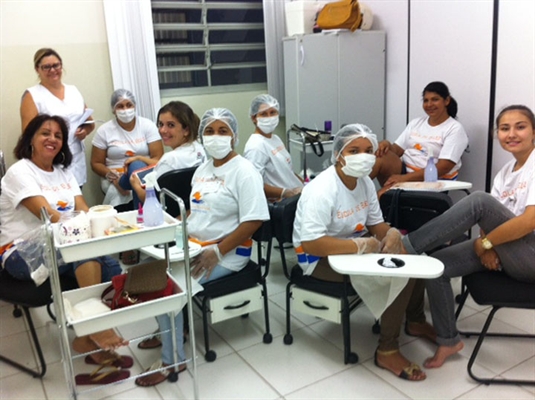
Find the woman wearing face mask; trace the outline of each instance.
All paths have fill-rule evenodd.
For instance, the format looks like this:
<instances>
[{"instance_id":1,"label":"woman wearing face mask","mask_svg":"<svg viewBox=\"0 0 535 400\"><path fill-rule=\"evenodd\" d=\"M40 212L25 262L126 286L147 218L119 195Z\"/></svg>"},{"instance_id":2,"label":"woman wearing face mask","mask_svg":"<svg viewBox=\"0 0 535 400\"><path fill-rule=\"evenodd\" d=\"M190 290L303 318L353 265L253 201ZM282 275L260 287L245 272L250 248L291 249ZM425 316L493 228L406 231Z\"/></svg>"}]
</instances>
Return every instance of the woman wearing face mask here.
<instances>
[{"instance_id":1,"label":"woman wearing face mask","mask_svg":"<svg viewBox=\"0 0 535 400\"><path fill-rule=\"evenodd\" d=\"M205 148L211 157L197 169L192 179L191 210L188 220L190 239L203 245L203 252L192 261L192 276L198 279L201 284L224 277L240 270L246 266L250 258L253 234L269 216L267 204L262 188L261 176L251 164L235 152L234 148L237 143L238 131L237 120L229 110L222 108L214 108L205 112L200 122L199 133ZM161 337L162 341L162 360L153 364L148 371L157 369L173 363L172 340L170 333L163 333ZM136 379L136 384L140 386L151 386L164 382L169 374L167 369ZM178 313L175 322L175 329L178 357L179 361L185 359L183 345L183 320L182 313ZM157 316L161 331L169 329L170 321L167 315ZM183 365L180 371L186 370Z\"/></svg>"},{"instance_id":2,"label":"woman wearing face mask","mask_svg":"<svg viewBox=\"0 0 535 400\"><path fill-rule=\"evenodd\" d=\"M22 131L24 131L30 121L39 114L57 115L63 117L68 123L69 135L68 144L74 159L69 168L75 177L77 182L80 187L84 185L87 179L87 172L84 140L94 129L94 122L91 116L81 123L80 121L87 107L81 94L75 86L62 83L63 67L63 60L56 51L50 48L41 48L34 54L34 68L38 75L40 83L27 89L23 95L20 108Z\"/></svg>"},{"instance_id":3,"label":"woman wearing face mask","mask_svg":"<svg viewBox=\"0 0 535 400\"><path fill-rule=\"evenodd\" d=\"M136 103L134 95L126 89L118 89L111 95L111 105L115 118L102 125L97 131L94 137L91 158L91 166L93 171L101 177L101 187L105 195L103 204L110 204L116 206L127 203L132 199L133 194L135 210L139 201L136 194L131 192L131 187L129 179L133 171L151 165L156 164L163 154L162 140L154 123L147 119L136 115L135 107Z\"/></svg>"},{"instance_id":4,"label":"woman wearing face mask","mask_svg":"<svg viewBox=\"0 0 535 400\"><path fill-rule=\"evenodd\" d=\"M301 179L293 172L291 158L283 143L279 137L273 133L279 122L279 102L273 97L267 94L263 94L254 98L250 107L250 115L255 127L255 131L250 137L245 146L244 157L250 161L262 175L264 183L264 191L268 199L275 200L294 196L300 193L303 187Z\"/></svg>"},{"instance_id":5,"label":"woman wearing face mask","mask_svg":"<svg viewBox=\"0 0 535 400\"><path fill-rule=\"evenodd\" d=\"M327 256L336 254L399 253L401 249L401 233L384 222L373 183L368 176L375 162L374 154L378 146L376 137L367 126L359 124L352 124L344 127L336 134L333 143L332 166L321 173L304 188L298 203L294 225L293 242L303 274L327 281L343 281L343 276L334 271L328 264ZM417 365L410 362L400 353L398 341L403 315L407 314L407 329L412 335L434 336L432 328L425 320L423 309L424 286L422 281L410 279L390 305L385 305L381 317L381 333L374 361L378 367L386 369L403 379L418 381L425 379L426 375ZM365 281L365 277L355 277L357 281ZM351 280L358 293L360 288Z\"/></svg>"}]
</instances>

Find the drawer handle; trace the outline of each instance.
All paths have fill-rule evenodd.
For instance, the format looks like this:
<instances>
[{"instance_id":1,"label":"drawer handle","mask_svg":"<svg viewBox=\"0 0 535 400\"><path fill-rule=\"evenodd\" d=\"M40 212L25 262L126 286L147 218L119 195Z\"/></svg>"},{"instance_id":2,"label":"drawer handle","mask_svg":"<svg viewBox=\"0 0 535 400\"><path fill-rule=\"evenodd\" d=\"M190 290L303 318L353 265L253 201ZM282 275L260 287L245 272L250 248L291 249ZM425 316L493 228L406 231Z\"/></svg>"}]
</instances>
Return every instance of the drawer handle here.
<instances>
[{"instance_id":1,"label":"drawer handle","mask_svg":"<svg viewBox=\"0 0 535 400\"><path fill-rule=\"evenodd\" d=\"M233 306L232 305L226 306L223 308L226 310L232 310L241 308L247 305L251 302L250 300L246 300L241 304Z\"/></svg>"},{"instance_id":2,"label":"drawer handle","mask_svg":"<svg viewBox=\"0 0 535 400\"><path fill-rule=\"evenodd\" d=\"M327 310L330 309L326 306L317 306L313 305L309 302L308 301L304 301L303 303L310 308L318 310Z\"/></svg>"}]
</instances>

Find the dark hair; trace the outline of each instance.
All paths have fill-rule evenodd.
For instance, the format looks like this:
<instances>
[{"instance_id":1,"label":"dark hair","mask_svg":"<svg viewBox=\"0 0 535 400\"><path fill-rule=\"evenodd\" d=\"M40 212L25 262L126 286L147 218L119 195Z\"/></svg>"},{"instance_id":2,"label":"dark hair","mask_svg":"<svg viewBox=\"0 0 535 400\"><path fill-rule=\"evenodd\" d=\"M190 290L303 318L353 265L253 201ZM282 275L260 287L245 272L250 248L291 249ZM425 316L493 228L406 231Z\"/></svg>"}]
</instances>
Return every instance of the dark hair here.
<instances>
[{"instance_id":1,"label":"dark hair","mask_svg":"<svg viewBox=\"0 0 535 400\"><path fill-rule=\"evenodd\" d=\"M530 121L533 129L535 130L535 116L532 110L527 107L528 106L522 105L517 105L511 105L506 107L501 110L496 118L496 126L498 126L500 121L500 120L505 113L509 111L517 111L525 115Z\"/></svg>"},{"instance_id":2,"label":"dark hair","mask_svg":"<svg viewBox=\"0 0 535 400\"><path fill-rule=\"evenodd\" d=\"M23 133L19 138L16 146L14 150L14 154L17 159L27 159L31 160L32 154L32 147L31 143L34 136L44 123L48 121L55 121L59 126L62 133L62 147L60 152L56 156L53 161L53 165L61 164L66 168L72 163L72 154L69 148L68 141L68 127L66 122L61 116L51 116L47 114L40 114L33 118L28 124Z\"/></svg>"},{"instance_id":3,"label":"dark hair","mask_svg":"<svg viewBox=\"0 0 535 400\"><path fill-rule=\"evenodd\" d=\"M160 109L158 113L157 119L159 120L160 114L168 112L172 114L174 118L180 122L184 129L188 129L190 134L187 140L188 142L192 142L197 139L200 120L199 118L188 105L182 102L178 101L172 101Z\"/></svg>"},{"instance_id":4,"label":"dark hair","mask_svg":"<svg viewBox=\"0 0 535 400\"><path fill-rule=\"evenodd\" d=\"M45 57L52 56L54 56L58 58L61 63L62 63L62 59L58 53L53 49L49 48L42 48L38 50L37 50L34 56L34 67L37 69L41 60Z\"/></svg>"},{"instance_id":5,"label":"dark hair","mask_svg":"<svg viewBox=\"0 0 535 400\"><path fill-rule=\"evenodd\" d=\"M456 101L450 94L448 87L444 83L439 81L435 81L428 84L424 89L421 96L424 96L426 92L431 92L436 93L440 96L445 99L450 98L450 101L446 109L449 116L456 118L457 113L458 109L458 105Z\"/></svg>"}]
</instances>

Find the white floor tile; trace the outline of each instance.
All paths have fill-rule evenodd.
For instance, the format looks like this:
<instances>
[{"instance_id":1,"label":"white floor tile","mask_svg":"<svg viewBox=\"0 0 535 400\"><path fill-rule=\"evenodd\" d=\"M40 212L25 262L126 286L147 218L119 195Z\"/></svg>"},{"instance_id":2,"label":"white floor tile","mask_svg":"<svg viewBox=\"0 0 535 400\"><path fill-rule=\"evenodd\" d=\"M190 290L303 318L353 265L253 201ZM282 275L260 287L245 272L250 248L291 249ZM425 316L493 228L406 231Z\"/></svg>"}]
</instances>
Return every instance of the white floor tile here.
<instances>
[{"instance_id":1,"label":"white floor tile","mask_svg":"<svg viewBox=\"0 0 535 400\"><path fill-rule=\"evenodd\" d=\"M466 393L460 396L455 400L482 399L490 400L507 399L523 400L526 399L533 399L534 395L516 386L506 385L508 386L500 385L481 385Z\"/></svg>"},{"instance_id":2,"label":"white floor tile","mask_svg":"<svg viewBox=\"0 0 535 400\"><path fill-rule=\"evenodd\" d=\"M11 335L2 337L0 341L0 354L28 368L35 370L37 363L34 355L29 337L26 332L23 332ZM4 362L0 361L0 378L19 374L20 370L17 369ZM33 379L27 374L23 375L29 379ZM3 378L0 382L0 387L2 386Z\"/></svg>"},{"instance_id":3,"label":"white floor tile","mask_svg":"<svg viewBox=\"0 0 535 400\"><path fill-rule=\"evenodd\" d=\"M35 400L45 400L47 399L41 380L33 378L26 374L20 373L6 377L2 377L0 384L0 399L21 400L26 400L30 399Z\"/></svg>"}]
</instances>

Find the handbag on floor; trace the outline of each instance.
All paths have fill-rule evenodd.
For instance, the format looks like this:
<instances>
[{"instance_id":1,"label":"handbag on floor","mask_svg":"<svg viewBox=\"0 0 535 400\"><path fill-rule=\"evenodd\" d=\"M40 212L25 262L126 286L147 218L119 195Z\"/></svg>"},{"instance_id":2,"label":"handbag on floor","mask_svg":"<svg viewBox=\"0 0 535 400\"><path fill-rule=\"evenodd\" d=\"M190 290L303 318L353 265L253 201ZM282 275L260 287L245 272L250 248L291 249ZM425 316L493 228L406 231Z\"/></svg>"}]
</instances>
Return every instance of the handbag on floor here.
<instances>
[{"instance_id":1,"label":"handbag on floor","mask_svg":"<svg viewBox=\"0 0 535 400\"><path fill-rule=\"evenodd\" d=\"M112 310L140 303L171 295L173 294L173 288L171 279L167 276L167 266L164 260L151 263L144 264L129 268L126 274L117 275L112 278L112 283L103 292L101 297L103 302L111 308Z\"/></svg>"}]
</instances>

